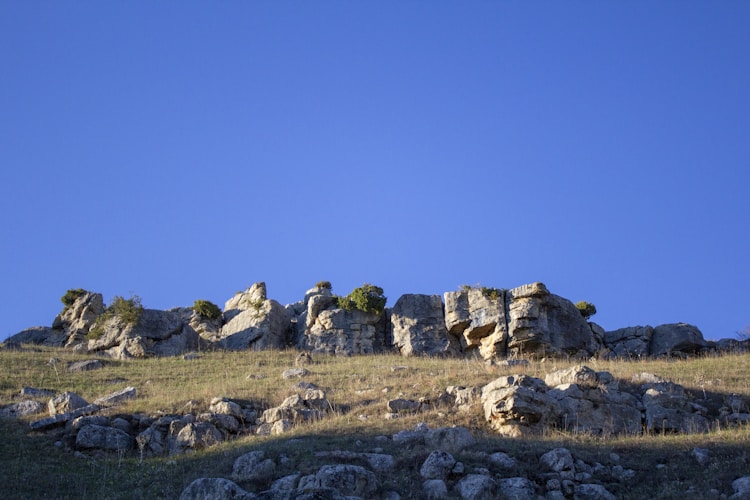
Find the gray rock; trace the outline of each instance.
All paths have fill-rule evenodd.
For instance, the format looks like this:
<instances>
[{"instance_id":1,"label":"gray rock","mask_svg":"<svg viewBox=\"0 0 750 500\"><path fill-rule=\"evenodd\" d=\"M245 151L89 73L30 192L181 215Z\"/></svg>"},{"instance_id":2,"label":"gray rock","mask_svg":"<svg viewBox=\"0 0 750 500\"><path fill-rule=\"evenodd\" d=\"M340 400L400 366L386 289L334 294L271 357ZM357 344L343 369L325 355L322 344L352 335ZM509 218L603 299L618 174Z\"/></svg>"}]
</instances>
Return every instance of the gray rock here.
<instances>
[{"instance_id":1,"label":"gray rock","mask_svg":"<svg viewBox=\"0 0 750 500\"><path fill-rule=\"evenodd\" d=\"M387 406L390 412L398 413L405 412L414 412L419 411L420 407L421 406L419 402L410 400L402 399L396 399L387 401Z\"/></svg>"},{"instance_id":2,"label":"gray rock","mask_svg":"<svg viewBox=\"0 0 750 500\"><path fill-rule=\"evenodd\" d=\"M704 338L700 330L695 326L683 323L661 325L654 328L649 351L650 356L659 356L676 352L691 353L695 353L706 347L707 343Z\"/></svg>"},{"instance_id":3,"label":"gray rock","mask_svg":"<svg viewBox=\"0 0 750 500\"><path fill-rule=\"evenodd\" d=\"M80 449L97 449L121 451L133 448L135 441L133 437L119 429L97 425L86 425L79 430L76 436L76 447Z\"/></svg>"},{"instance_id":4,"label":"gray rock","mask_svg":"<svg viewBox=\"0 0 750 500\"><path fill-rule=\"evenodd\" d=\"M223 314L226 322L222 327L220 333L220 342L223 347L234 350L248 349L259 350L285 347L289 340L289 333L291 326L291 318L285 307L274 300L267 299L265 282L255 284L244 292L240 292L226 302Z\"/></svg>"},{"instance_id":5,"label":"gray rock","mask_svg":"<svg viewBox=\"0 0 750 500\"><path fill-rule=\"evenodd\" d=\"M69 347L86 341L86 336L100 315L104 313L105 309L102 294L85 291L83 294L76 298L72 305L68 306L57 316L53 322L53 328L63 330L66 340L65 345Z\"/></svg>"},{"instance_id":6,"label":"gray rock","mask_svg":"<svg viewBox=\"0 0 750 500\"><path fill-rule=\"evenodd\" d=\"M114 406L122 402L127 400L132 399L136 396L136 389L130 386L123 389L97 399L94 402L94 404L104 407Z\"/></svg>"},{"instance_id":7,"label":"gray rock","mask_svg":"<svg viewBox=\"0 0 750 500\"><path fill-rule=\"evenodd\" d=\"M612 331L605 332L603 340L604 344L609 348L616 357L631 359L637 359L643 357L648 356L653 332L653 328L649 326L636 326L634 327L628 327Z\"/></svg>"},{"instance_id":8,"label":"gray rock","mask_svg":"<svg viewBox=\"0 0 750 500\"><path fill-rule=\"evenodd\" d=\"M498 489L500 493L500 498L510 500L536 500L537 497L535 493L536 485L528 479L523 477L512 477L508 478L500 479L498 483Z\"/></svg>"},{"instance_id":9,"label":"gray rock","mask_svg":"<svg viewBox=\"0 0 750 500\"><path fill-rule=\"evenodd\" d=\"M448 492L447 487L445 483L442 479L430 479L423 482L422 486L422 490L424 497L429 500L436 500L448 498Z\"/></svg>"},{"instance_id":10,"label":"gray rock","mask_svg":"<svg viewBox=\"0 0 750 500\"><path fill-rule=\"evenodd\" d=\"M96 359L87 360L70 363L68 366L68 372L75 372L88 371L100 369L104 367L104 363L100 360Z\"/></svg>"},{"instance_id":11,"label":"gray rock","mask_svg":"<svg viewBox=\"0 0 750 500\"><path fill-rule=\"evenodd\" d=\"M428 430L425 434L425 444L428 448L442 450L452 453L458 453L475 444L476 440L468 429L464 427L448 427L431 430Z\"/></svg>"},{"instance_id":12,"label":"gray rock","mask_svg":"<svg viewBox=\"0 0 750 500\"><path fill-rule=\"evenodd\" d=\"M451 333L460 337L461 344L464 350L478 349L484 359L488 359L505 356L508 338L507 291L501 290L495 291L485 290L478 288L470 288L455 292L444 293L445 301L446 326Z\"/></svg>"},{"instance_id":13,"label":"gray rock","mask_svg":"<svg viewBox=\"0 0 750 500\"><path fill-rule=\"evenodd\" d=\"M395 458L391 455L376 453L362 453L347 451L329 451L325 452L315 452L316 458L324 458L349 461L356 460L361 460L366 461L372 470L376 472L382 473L390 471L395 467Z\"/></svg>"},{"instance_id":14,"label":"gray rock","mask_svg":"<svg viewBox=\"0 0 750 500\"><path fill-rule=\"evenodd\" d=\"M565 384L575 384L582 388L597 388L600 384L599 378L596 372L588 367L581 365L577 365L568 368L552 372L546 375L544 381L548 387L553 388Z\"/></svg>"},{"instance_id":15,"label":"gray rock","mask_svg":"<svg viewBox=\"0 0 750 500\"><path fill-rule=\"evenodd\" d=\"M103 427L108 427L110 426L108 418L104 416L98 415L83 416L73 419L70 423L70 428L74 431L78 431L82 428L89 425L95 425Z\"/></svg>"},{"instance_id":16,"label":"gray rock","mask_svg":"<svg viewBox=\"0 0 750 500\"><path fill-rule=\"evenodd\" d=\"M36 401L30 400L25 400L6 406L0 409L0 417L9 418L16 418L36 414L42 412L44 409L44 405Z\"/></svg>"},{"instance_id":17,"label":"gray rock","mask_svg":"<svg viewBox=\"0 0 750 500\"><path fill-rule=\"evenodd\" d=\"M499 378L482 388L482 402L486 419L495 430L500 434L512 437L519 437L524 435L541 433L546 427L557 423L561 410L557 401L547 394L547 387L542 380L524 375L517 375Z\"/></svg>"},{"instance_id":18,"label":"gray rock","mask_svg":"<svg viewBox=\"0 0 750 500\"><path fill-rule=\"evenodd\" d=\"M64 330L41 326L37 326L26 329L12 336L5 341L6 345L20 346L22 344L38 344L59 347L65 346L68 336Z\"/></svg>"},{"instance_id":19,"label":"gray rock","mask_svg":"<svg viewBox=\"0 0 750 500\"><path fill-rule=\"evenodd\" d=\"M646 390L642 397L642 401L645 408L646 427L649 432L682 432L689 433L706 432L710 426L706 417L696 410L689 400L682 386L669 382L650 384L645 385Z\"/></svg>"},{"instance_id":20,"label":"gray rock","mask_svg":"<svg viewBox=\"0 0 750 500\"><path fill-rule=\"evenodd\" d=\"M518 464L517 460L506 453L502 452L496 452L489 455L488 460L489 462L497 467L504 469L511 469L515 468Z\"/></svg>"},{"instance_id":21,"label":"gray rock","mask_svg":"<svg viewBox=\"0 0 750 500\"><path fill-rule=\"evenodd\" d=\"M732 499L736 499L737 500L750 498L750 476L746 476L737 479L732 482L733 495L728 498Z\"/></svg>"},{"instance_id":22,"label":"gray rock","mask_svg":"<svg viewBox=\"0 0 750 500\"><path fill-rule=\"evenodd\" d=\"M313 488L330 488L344 495L358 496L364 498L371 498L377 489L378 485L375 475L370 471L360 466L352 465L325 465L318 470L314 476L305 486ZM303 481L301 478L299 488L301 490Z\"/></svg>"},{"instance_id":23,"label":"gray rock","mask_svg":"<svg viewBox=\"0 0 750 500\"><path fill-rule=\"evenodd\" d=\"M391 325L394 345L399 349L402 355L455 355L460 351L456 337L449 334L446 328L442 301L440 295L405 294L398 299L391 312Z\"/></svg>"},{"instance_id":24,"label":"gray rock","mask_svg":"<svg viewBox=\"0 0 750 500\"><path fill-rule=\"evenodd\" d=\"M219 478L199 478L190 483L180 495L179 500L248 500L257 497L247 492L235 483L227 479Z\"/></svg>"},{"instance_id":25,"label":"gray rock","mask_svg":"<svg viewBox=\"0 0 750 500\"><path fill-rule=\"evenodd\" d=\"M700 448L696 447L692 451L693 456L700 465L705 465L709 462L711 454L709 450L704 448Z\"/></svg>"},{"instance_id":26,"label":"gray rock","mask_svg":"<svg viewBox=\"0 0 750 500\"><path fill-rule=\"evenodd\" d=\"M604 486L596 484L580 484L575 486L574 493L574 500L616 500L616 496L609 492Z\"/></svg>"},{"instance_id":27,"label":"gray rock","mask_svg":"<svg viewBox=\"0 0 750 500\"><path fill-rule=\"evenodd\" d=\"M282 373L282 377L286 379L300 378L310 374L311 372L304 368L293 368L286 370Z\"/></svg>"},{"instance_id":28,"label":"gray rock","mask_svg":"<svg viewBox=\"0 0 750 500\"><path fill-rule=\"evenodd\" d=\"M425 479L446 479L448 475L456 464L456 460L450 453L440 450L436 450L431 453L423 463L420 469L420 475Z\"/></svg>"},{"instance_id":29,"label":"gray rock","mask_svg":"<svg viewBox=\"0 0 750 500\"><path fill-rule=\"evenodd\" d=\"M170 426L170 453L181 453L188 449L202 449L222 442L223 438L222 434L214 425L204 422L197 422L184 425ZM175 432L179 428L177 432Z\"/></svg>"},{"instance_id":30,"label":"gray rock","mask_svg":"<svg viewBox=\"0 0 750 500\"><path fill-rule=\"evenodd\" d=\"M209 410L212 413L224 415L230 415L240 419L244 418L243 410L239 404L225 398L214 398L211 402Z\"/></svg>"},{"instance_id":31,"label":"gray rock","mask_svg":"<svg viewBox=\"0 0 750 500\"><path fill-rule=\"evenodd\" d=\"M98 412L101 408L99 406L91 404L67 413L59 413L47 418L35 421L30 423L30 428L35 431L43 431L58 427L78 417Z\"/></svg>"},{"instance_id":32,"label":"gray rock","mask_svg":"<svg viewBox=\"0 0 750 500\"><path fill-rule=\"evenodd\" d=\"M493 479L488 476L479 474L469 474L460 480L455 486L456 493L464 500L490 500L496 498L495 491L497 485Z\"/></svg>"},{"instance_id":33,"label":"gray rock","mask_svg":"<svg viewBox=\"0 0 750 500\"><path fill-rule=\"evenodd\" d=\"M540 465L545 469L556 472L570 471L574 471L574 460L572 455L568 449L564 448L556 448L544 454L540 458Z\"/></svg>"},{"instance_id":34,"label":"gray rock","mask_svg":"<svg viewBox=\"0 0 750 500\"><path fill-rule=\"evenodd\" d=\"M270 459L265 459L265 453L261 450L247 453L237 458L234 463L232 477L235 481L266 482L274 477L276 466L274 461Z\"/></svg>"},{"instance_id":35,"label":"gray rock","mask_svg":"<svg viewBox=\"0 0 750 500\"><path fill-rule=\"evenodd\" d=\"M58 414L70 413L71 412L89 405L89 403L77 394L70 392L64 392L50 399L48 403L48 409L50 416L54 416Z\"/></svg>"}]
</instances>

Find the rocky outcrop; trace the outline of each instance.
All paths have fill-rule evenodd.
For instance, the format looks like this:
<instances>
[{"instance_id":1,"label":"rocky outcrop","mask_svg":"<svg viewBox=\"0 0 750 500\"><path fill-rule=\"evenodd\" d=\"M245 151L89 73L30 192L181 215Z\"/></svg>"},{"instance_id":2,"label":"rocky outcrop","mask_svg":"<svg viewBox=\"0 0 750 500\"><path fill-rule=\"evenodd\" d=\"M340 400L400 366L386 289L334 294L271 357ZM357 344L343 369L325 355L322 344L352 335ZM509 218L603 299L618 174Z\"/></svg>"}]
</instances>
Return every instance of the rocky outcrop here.
<instances>
[{"instance_id":1,"label":"rocky outcrop","mask_svg":"<svg viewBox=\"0 0 750 500\"><path fill-rule=\"evenodd\" d=\"M683 356L712 350L746 351L750 342L732 341L706 342L697 327L681 323L656 326L638 326L606 331L596 324L588 322L572 302L549 292L543 283L532 283L508 290L491 288L469 287L444 294L444 305L439 295L405 294L391 308L379 313L339 308L339 300L328 287L314 287L305 293L304 300L285 306L267 297L265 283L259 282L229 298L220 317L208 319L188 308L178 308L165 311L144 309L135 323L127 323L116 315L105 314L100 294L82 291L55 319L52 327L38 327L25 330L10 338L6 345L18 346L25 343L75 347L121 359L154 356L170 356L212 347L236 350L276 349L294 346L304 351L347 355L376 353L396 349L405 355L446 355L479 356L488 360L540 357L570 357L587 358L595 355L622 358L640 358L646 356Z\"/></svg>"},{"instance_id":2,"label":"rocky outcrop","mask_svg":"<svg viewBox=\"0 0 750 500\"><path fill-rule=\"evenodd\" d=\"M304 328L297 342L298 347L318 353L324 353L341 355L370 354L385 351L387 344L387 317L385 313L378 313L366 312L356 309L350 310L339 308L337 299L327 294L311 295L308 299L307 310L301 319L304 319ZM298 322L298 331L301 327L302 322Z\"/></svg>"},{"instance_id":3,"label":"rocky outcrop","mask_svg":"<svg viewBox=\"0 0 750 500\"><path fill-rule=\"evenodd\" d=\"M457 339L453 334L449 334L444 317L442 300L439 295L424 295L408 294L402 296L398 299L391 312L391 326L394 346L404 355L457 355L459 351Z\"/></svg>"},{"instance_id":4,"label":"rocky outcrop","mask_svg":"<svg viewBox=\"0 0 750 500\"><path fill-rule=\"evenodd\" d=\"M243 292L238 293L226 302L223 314L226 322L221 329L219 337L219 342L222 347L232 350L252 349L257 350L286 347L289 342L291 319L288 314L286 308L274 300L269 300L266 295L266 283L259 282Z\"/></svg>"}]
</instances>

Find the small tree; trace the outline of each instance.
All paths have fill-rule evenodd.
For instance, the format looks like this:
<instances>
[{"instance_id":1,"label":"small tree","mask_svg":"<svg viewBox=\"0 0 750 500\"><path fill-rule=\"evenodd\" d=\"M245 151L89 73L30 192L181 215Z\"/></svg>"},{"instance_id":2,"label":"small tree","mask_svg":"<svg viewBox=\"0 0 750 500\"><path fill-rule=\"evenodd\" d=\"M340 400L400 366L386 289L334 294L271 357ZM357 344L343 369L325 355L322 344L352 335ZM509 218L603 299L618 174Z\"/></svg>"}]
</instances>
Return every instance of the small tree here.
<instances>
[{"instance_id":1,"label":"small tree","mask_svg":"<svg viewBox=\"0 0 750 500\"><path fill-rule=\"evenodd\" d=\"M72 306L78 298L82 296L87 293L84 289L79 288L77 289L68 289L65 294L61 298L61 302L65 305L64 309L66 310Z\"/></svg>"},{"instance_id":2,"label":"small tree","mask_svg":"<svg viewBox=\"0 0 750 500\"><path fill-rule=\"evenodd\" d=\"M366 283L361 287L354 289L350 294L345 297L338 297L338 306L347 310L352 310L356 309L368 313L381 314L384 310L387 299L383 294L383 289L379 287Z\"/></svg>"},{"instance_id":3,"label":"small tree","mask_svg":"<svg viewBox=\"0 0 750 500\"><path fill-rule=\"evenodd\" d=\"M315 284L316 288L332 290L332 285L330 281L320 281Z\"/></svg>"},{"instance_id":4,"label":"small tree","mask_svg":"<svg viewBox=\"0 0 750 500\"><path fill-rule=\"evenodd\" d=\"M584 319L588 320L589 318L597 313L596 307L591 303L584 301L580 301L575 304L576 307L584 318Z\"/></svg>"},{"instance_id":5,"label":"small tree","mask_svg":"<svg viewBox=\"0 0 750 500\"><path fill-rule=\"evenodd\" d=\"M222 313L221 309L218 306L211 302L206 300L196 300L193 304L192 309L203 318L211 320L216 319L220 317Z\"/></svg>"}]
</instances>

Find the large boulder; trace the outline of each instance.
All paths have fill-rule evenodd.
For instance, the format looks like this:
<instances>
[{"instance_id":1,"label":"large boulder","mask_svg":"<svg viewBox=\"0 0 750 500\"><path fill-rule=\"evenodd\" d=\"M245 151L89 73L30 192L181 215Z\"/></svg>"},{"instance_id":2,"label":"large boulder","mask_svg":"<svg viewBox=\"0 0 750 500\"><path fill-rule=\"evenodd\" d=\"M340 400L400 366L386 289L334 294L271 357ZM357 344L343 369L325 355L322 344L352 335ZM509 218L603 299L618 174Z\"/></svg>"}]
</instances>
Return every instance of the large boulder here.
<instances>
[{"instance_id":1,"label":"large boulder","mask_svg":"<svg viewBox=\"0 0 750 500\"><path fill-rule=\"evenodd\" d=\"M308 298L307 311L299 318L297 347L314 352L345 355L362 354L370 354L384 351L387 345L388 321L386 312L380 313L366 312L356 309L350 310L339 308L336 298L326 294L313 295Z\"/></svg>"},{"instance_id":2,"label":"large boulder","mask_svg":"<svg viewBox=\"0 0 750 500\"><path fill-rule=\"evenodd\" d=\"M525 375L514 375L501 377L483 387L481 399L486 419L494 430L503 435L514 437L520 437L525 435L542 433L547 427L556 425L561 411L558 401L547 394L548 388L543 380Z\"/></svg>"},{"instance_id":3,"label":"large boulder","mask_svg":"<svg viewBox=\"0 0 750 500\"><path fill-rule=\"evenodd\" d=\"M671 382L657 382L648 384L642 386L645 391L642 397L642 402L645 409L645 419L646 429L651 432L688 433L697 433L709 431L710 424L705 415L706 409L691 402L686 392L682 386Z\"/></svg>"},{"instance_id":4,"label":"large boulder","mask_svg":"<svg viewBox=\"0 0 750 500\"><path fill-rule=\"evenodd\" d=\"M378 488L378 483L375 475L370 471L361 466L337 464L338 465L326 465L322 467L313 475L302 477L297 490L331 489L343 495L354 496L365 498L372 498Z\"/></svg>"},{"instance_id":5,"label":"large boulder","mask_svg":"<svg viewBox=\"0 0 750 500\"><path fill-rule=\"evenodd\" d=\"M43 326L38 326L26 329L12 336L5 341L6 345L35 344L45 345L57 347L61 347L65 345L67 341L67 335L64 330Z\"/></svg>"},{"instance_id":6,"label":"large boulder","mask_svg":"<svg viewBox=\"0 0 750 500\"><path fill-rule=\"evenodd\" d=\"M398 299L391 312L391 325L394 345L398 348L403 355L450 355L459 353L456 337L448 333L445 322L441 297L437 295L405 294Z\"/></svg>"},{"instance_id":7,"label":"large boulder","mask_svg":"<svg viewBox=\"0 0 750 500\"><path fill-rule=\"evenodd\" d=\"M461 345L464 350L478 349L483 358L488 359L505 356L508 337L508 322L506 304L506 290L479 288L465 288L459 291L445 293L445 318L446 326L449 332L460 337Z\"/></svg>"},{"instance_id":8,"label":"large boulder","mask_svg":"<svg viewBox=\"0 0 750 500\"><path fill-rule=\"evenodd\" d=\"M677 352L692 354L697 353L708 345L703 336L702 332L695 326L683 323L667 324L654 327L649 350L650 355L655 357Z\"/></svg>"},{"instance_id":9,"label":"large boulder","mask_svg":"<svg viewBox=\"0 0 750 500\"><path fill-rule=\"evenodd\" d=\"M132 449L135 444L134 438L127 433L119 429L107 426L95 425L86 425L79 430L76 439L76 447L80 449L98 449L118 451L122 451Z\"/></svg>"},{"instance_id":10,"label":"large boulder","mask_svg":"<svg viewBox=\"0 0 750 500\"><path fill-rule=\"evenodd\" d=\"M509 326L508 355L526 356L535 354L542 355L591 355L598 351L599 347L592 329L575 305L568 300L550 293L543 283L535 283L515 288L507 292Z\"/></svg>"},{"instance_id":11,"label":"large boulder","mask_svg":"<svg viewBox=\"0 0 750 500\"><path fill-rule=\"evenodd\" d=\"M64 331L66 338L66 346L70 346L85 343L87 335L99 316L104 313L105 309L102 294L81 290L79 295L75 299L71 305L66 306L62 312L54 319L52 327Z\"/></svg>"},{"instance_id":12,"label":"large boulder","mask_svg":"<svg viewBox=\"0 0 750 500\"><path fill-rule=\"evenodd\" d=\"M291 319L286 308L276 301L267 298L265 283L259 282L243 292L238 293L226 302L223 314L226 322L220 330L220 344L227 349L236 350L248 349L259 350L274 348L284 348L289 342L289 335L291 324Z\"/></svg>"},{"instance_id":13,"label":"large boulder","mask_svg":"<svg viewBox=\"0 0 750 500\"><path fill-rule=\"evenodd\" d=\"M102 330L97 337L88 341L88 352L95 352L101 351L113 357L121 359L130 357L163 356L177 355L187 351L197 349L200 344L200 338L194 330L188 326L189 320L194 312L188 308L179 308L170 310L143 309L134 323L125 321L115 314L96 326Z\"/></svg>"},{"instance_id":14,"label":"large boulder","mask_svg":"<svg viewBox=\"0 0 750 500\"><path fill-rule=\"evenodd\" d=\"M639 358L648 356L652 337L654 331L652 327L648 326L637 326L622 328L617 330L605 332L603 341L606 347L610 349L614 356L624 358Z\"/></svg>"}]
</instances>

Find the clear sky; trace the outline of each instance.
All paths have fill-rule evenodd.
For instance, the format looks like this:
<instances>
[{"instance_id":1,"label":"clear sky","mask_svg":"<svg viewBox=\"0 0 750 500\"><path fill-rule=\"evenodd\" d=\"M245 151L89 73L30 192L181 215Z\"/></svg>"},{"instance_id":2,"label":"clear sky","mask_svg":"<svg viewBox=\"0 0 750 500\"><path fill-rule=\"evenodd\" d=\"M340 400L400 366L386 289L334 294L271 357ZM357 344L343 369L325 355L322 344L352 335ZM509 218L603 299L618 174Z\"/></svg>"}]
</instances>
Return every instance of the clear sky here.
<instances>
[{"instance_id":1,"label":"clear sky","mask_svg":"<svg viewBox=\"0 0 750 500\"><path fill-rule=\"evenodd\" d=\"M0 339L34 325L51 325L67 289L80 287L112 296L138 294L146 307L164 309L207 299L222 306L235 292L265 280L270 297L284 303L297 302L316 281L331 280L335 293L344 294L368 281L384 288L390 306L404 293L442 294L465 284L507 288L542 280L555 295L594 303L600 312L592 319L607 329L687 321L698 326L709 339L732 337L750 322L750 199L750 1L508 2L401 1L35 2L0 0Z\"/></svg>"}]
</instances>

